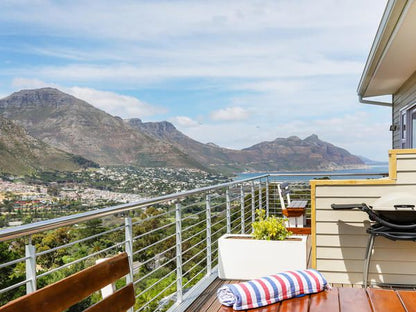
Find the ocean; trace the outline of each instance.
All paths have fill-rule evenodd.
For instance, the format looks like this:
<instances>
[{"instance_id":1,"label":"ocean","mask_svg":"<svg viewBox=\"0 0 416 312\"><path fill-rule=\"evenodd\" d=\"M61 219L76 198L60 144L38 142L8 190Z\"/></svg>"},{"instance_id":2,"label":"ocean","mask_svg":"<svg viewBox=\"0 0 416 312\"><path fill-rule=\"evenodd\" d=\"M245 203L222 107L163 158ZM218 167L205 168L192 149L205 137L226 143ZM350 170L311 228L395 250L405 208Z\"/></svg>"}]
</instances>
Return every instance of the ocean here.
<instances>
[{"instance_id":1,"label":"ocean","mask_svg":"<svg viewBox=\"0 0 416 312\"><path fill-rule=\"evenodd\" d=\"M331 176L330 179L353 179L380 178L384 176L388 173L388 164L384 165L370 165L366 168L362 169L351 169L328 171L309 171L275 172L246 172L238 174L234 179L235 181L254 177L266 174L278 174L283 176L276 177L272 178L276 180L289 181L306 181L327 176L336 174L340 174L340 176ZM303 174L307 174L307 176L300 176Z\"/></svg>"}]
</instances>

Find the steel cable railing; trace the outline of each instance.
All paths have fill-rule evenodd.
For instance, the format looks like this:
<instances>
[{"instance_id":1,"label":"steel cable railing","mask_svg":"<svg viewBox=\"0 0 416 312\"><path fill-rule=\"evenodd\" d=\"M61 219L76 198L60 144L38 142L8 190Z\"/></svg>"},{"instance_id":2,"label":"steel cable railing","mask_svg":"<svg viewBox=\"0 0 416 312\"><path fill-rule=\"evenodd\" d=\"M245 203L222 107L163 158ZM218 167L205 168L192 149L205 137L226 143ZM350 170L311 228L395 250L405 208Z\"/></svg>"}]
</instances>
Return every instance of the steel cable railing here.
<instances>
[{"instance_id":1,"label":"steel cable railing","mask_svg":"<svg viewBox=\"0 0 416 312\"><path fill-rule=\"evenodd\" d=\"M132 265L131 272L126 278L126 282L133 281L137 297L135 311L156 311L161 308L166 309L172 305L171 311L181 303L188 293L193 291L192 286L209 279L215 272L215 267L218 262L218 239L225 233L250 233L256 209L265 209L268 215L280 215L281 205L276 186L281 183L280 176L264 175L262 176L160 197L130 204L116 206L22 226L15 228L0 230L0 240L9 242L9 249L16 249L21 252L5 263L0 263L0 273L9 276L20 274L13 284L0 284L0 303L12 299L16 294L21 295L28 293L95 263L100 257L123 251L128 253ZM309 182L291 182L291 195L293 199L310 198ZM90 224L93 220L97 225ZM80 237L81 232L86 234Z\"/></svg>"}]
</instances>

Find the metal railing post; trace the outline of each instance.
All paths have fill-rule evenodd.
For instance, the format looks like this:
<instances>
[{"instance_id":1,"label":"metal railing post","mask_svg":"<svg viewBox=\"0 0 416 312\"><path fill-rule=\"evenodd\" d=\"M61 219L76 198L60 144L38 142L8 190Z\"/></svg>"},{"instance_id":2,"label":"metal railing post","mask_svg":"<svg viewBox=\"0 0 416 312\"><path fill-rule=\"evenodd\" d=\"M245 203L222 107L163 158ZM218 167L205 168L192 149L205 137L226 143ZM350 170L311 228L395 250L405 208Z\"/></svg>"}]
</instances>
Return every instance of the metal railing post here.
<instances>
[{"instance_id":1,"label":"metal railing post","mask_svg":"<svg viewBox=\"0 0 416 312\"><path fill-rule=\"evenodd\" d=\"M32 245L32 241L30 236L29 241L27 245L25 245L25 256L27 257L26 262L25 269L26 267L26 281L27 279L26 288L26 293L29 294L36 291L37 287L36 278L36 253L35 246Z\"/></svg>"},{"instance_id":2,"label":"metal railing post","mask_svg":"<svg viewBox=\"0 0 416 312\"><path fill-rule=\"evenodd\" d=\"M266 195L265 193L266 199L266 216L269 217L269 177L266 177Z\"/></svg>"},{"instance_id":3,"label":"metal railing post","mask_svg":"<svg viewBox=\"0 0 416 312\"><path fill-rule=\"evenodd\" d=\"M207 270L207 276L210 276L212 271L212 263L211 236L211 195L209 194L207 195L206 196L206 242L207 245L206 250L207 256L206 254Z\"/></svg>"},{"instance_id":4,"label":"metal railing post","mask_svg":"<svg viewBox=\"0 0 416 312\"><path fill-rule=\"evenodd\" d=\"M126 284L132 283L134 278L133 275L133 230L132 221L131 217L126 217L125 220L125 250L128 256L130 270L128 275L126 277ZM135 309L131 308L126 311L129 312L133 312L134 310Z\"/></svg>"},{"instance_id":5,"label":"metal railing post","mask_svg":"<svg viewBox=\"0 0 416 312\"><path fill-rule=\"evenodd\" d=\"M245 234L245 208L244 197L244 193L243 184L241 184L240 191L240 199L241 217L241 234Z\"/></svg>"},{"instance_id":6,"label":"metal railing post","mask_svg":"<svg viewBox=\"0 0 416 312\"><path fill-rule=\"evenodd\" d=\"M127 284L133 281L133 234L132 225L132 221L131 217L126 217L125 220L125 250L128 256L129 261L130 265L130 273L126 276L126 280Z\"/></svg>"},{"instance_id":7,"label":"metal railing post","mask_svg":"<svg viewBox=\"0 0 416 312\"><path fill-rule=\"evenodd\" d=\"M181 225L181 206L178 202L175 207L176 211L176 263L177 269L176 267L177 281L177 303L181 303L182 301L183 296L182 281L182 235L181 230L182 232Z\"/></svg>"},{"instance_id":8,"label":"metal railing post","mask_svg":"<svg viewBox=\"0 0 416 312\"><path fill-rule=\"evenodd\" d=\"M255 222L255 190L254 181L252 181L251 186L251 204L252 210L251 208L252 212L252 222Z\"/></svg>"},{"instance_id":9,"label":"metal railing post","mask_svg":"<svg viewBox=\"0 0 416 312\"><path fill-rule=\"evenodd\" d=\"M262 192L261 179L259 182L259 197L258 195L259 200L259 204L258 208L261 209L262 209Z\"/></svg>"},{"instance_id":10,"label":"metal railing post","mask_svg":"<svg viewBox=\"0 0 416 312\"><path fill-rule=\"evenodd\" d=\"M227 234L230 234L231 232L231 204L229 192L229 188L227 188L226 191L226 212L227 230Z\"/></svg>"}]
</instances>

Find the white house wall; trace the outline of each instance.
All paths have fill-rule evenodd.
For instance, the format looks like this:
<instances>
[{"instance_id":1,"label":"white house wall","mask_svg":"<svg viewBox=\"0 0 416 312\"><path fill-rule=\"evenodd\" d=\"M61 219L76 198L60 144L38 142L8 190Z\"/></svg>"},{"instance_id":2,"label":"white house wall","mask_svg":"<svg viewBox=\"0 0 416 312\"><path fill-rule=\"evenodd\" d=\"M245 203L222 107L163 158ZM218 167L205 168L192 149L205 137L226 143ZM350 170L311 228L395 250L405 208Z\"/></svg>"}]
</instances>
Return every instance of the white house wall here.
<instances>
[{"instance_id":1,"label":"white house wall","mask_svg":"<svg viewBox=\"0 0 416 312\"><path fill-rule=\"evenodd\" d=\"M359 181L311 181L312 189L312 210L314 222L312 231L314 236L314 253L315 267L322 272L330 283L361 284L363 280L362 276L365 251L368 239L368 235L365 230L369 225L368 215L360 211L348 210L332 210L330 206L333 203L339 204L356 203L366 203L370 205L380 197L390 192L416 192L416 150L403 150L399 151L391 151L391 162L390 177L386 179ZM371 261L369 278L372 282L397 283L409 283L416 284L416 242L391 241L384 238L376 237L374 251Z\"/></svg>"}]
</instances>

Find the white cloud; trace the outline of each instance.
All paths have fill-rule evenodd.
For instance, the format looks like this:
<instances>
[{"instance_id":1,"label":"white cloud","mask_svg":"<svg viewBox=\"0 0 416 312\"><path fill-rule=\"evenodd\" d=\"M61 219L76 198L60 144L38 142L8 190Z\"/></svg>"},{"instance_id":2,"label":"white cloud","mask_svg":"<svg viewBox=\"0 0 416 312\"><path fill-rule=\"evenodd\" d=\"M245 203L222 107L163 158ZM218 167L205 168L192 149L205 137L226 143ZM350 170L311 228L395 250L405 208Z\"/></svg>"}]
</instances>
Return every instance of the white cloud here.
<instances>
[{"instance_id":1,"label":"white cloud","mask_svg":"<svg viewBox=\"0 0 416 312\"><path fill-rule=\"evenodd\" d=\"M100 37L105 39L121 40L146 40L165 37L185 37L192 33L196 35L240 32L249 34L260 29L318 29L334 27L338 29L342 27L378 22L378 16L367 12L378 12L383 9L384 3L378 0L353 2L349 1L336 2L327 0L313 1L249 1L237 0L223 1L219 0L203 1L138 1L133 0L120 2L115 5L113 1L89 1L87 7L82 0L56 2L50 1L16 1L0 5L0 20L4 22L9 20L23 22L33 26L37 32L48 32L52 35L61 34L69 34L76 37Z\"/></svg>"},{"instance_id":2,"label":"white cloud","mask_svg":"<svg viewBox=\"0 0 416 312\"><path fill-rule=\"evenodd\" d=\"M168 119L173 123L179 126L187 128L191 127L195 127L199 125L199 122L196 121L186 116L178 116Z\"/></svg>"},{"instance_id":3,"label":"white cloud","mask_svg":"<svg viewBox=\"0 0 416 312\"><path fill-rule=\"evenodd\" d=\"M229 107L211 112L210 116L212 120L219 121L231 121L244 120L248 118L250 114L249 115L249 111L241 107L235 106L233 107Z\"/></svg>"},{"instance_id":4,"label":"white cloud","mask_svg":"<svg viewBox=\"0 0 416 312\"><path fill-rule=\"evenodd\" d=\"M277 79L272 80L260 80L252 82L236 84L231 88L238 90L247 90L261 92L270 92L282 94L285 93L292 93L299 92L305 84L302 80L275 80Z\"/></svg>"},{"instance_id":5,"label":"white cloud","mask_svg":"<svg viewBox=\"0 0 416 312\"><path fill-rule=\"evenodd\" d=\"M136 98L131 96L121 95L116 93L105 91L101 91L89 88L75 87L71 87L70 90L71 94L88 102L108 112L112 112L124 118L140 117L140 118L166 112L166 110L161 108L155 107L143 102Z\"/></svg>"},{"instance_id":6,"label":"white cloud","mask_svg":"<svg viewBox=\"0 0 416 312\"><path fill-rule=\"evenodd\" d=\"M135 97L117 94L113 92L97 90L95 89L75 86L73 87L64 87L53 83L49 83L36 79L15 78L12 84L16 88L23 88L30 89L34 88L51 87L55 88L81 99L91 104L96 107L101 109L110 114L119 116L123 118L130 118L137 117L141 118L157 114L166 112L166 109L153 106L141 101Z\"/></svg>"},{"instance_id":7,"label":"white cloud","mask_svg":"<svg viewBox=\"0 0 416 312\"><path fill-rule=\"evenodd\" d=\"M357 51L367 51L384 5L379 0L335 3L327 0L312 1L263 1L259 3L250 1L213 1L152 1L148 2L124 1L116 6L104 1L89 1L88 7L81 1L60 2L38 1L29 6L23 1L0 6L0 21L23 27L23 31L18 27L13 27L15 33L19 34L19 29L27 36L31 35L82 39L86 40L93 39L87 46L64 44L51 40L41 46L25 44L23 48L26 52L53 58L58 57L72 61L72 63L48 64L19 68L20 76L35 72L38 78L47 81L70 81L75 85L81 82L98 82L134 86L178 78L256 78L272 80L278 78L349 74L360 75L365 55L361 58ZM246 86L261 91L273 86L262 83L262 86ZM373 32L362 31L370 27L374 28ZM370 9L373 14L365 14Z\"/></svg>"},{"instance_id":8,"label":"white cloud","mask_svg":"<svg viewBox=\"0 0 416 312\"><path fill-rule=\"evenodd\" d=\"M58 84L52 83L48 83L38 79L14 78L12 82L12 87L20 89L33 89L49 87L54 88L59 88Z\"/></svg>"},{"instance_id":9,"label":"white cloud","mask_svg":"<svg viewBox=\"0 0 416 312\"><path fill-rule=\"evenodd\" d=\"M194 1L176 0L144 1L126 0L114 5L113 1L91 0L86 7L84 1L19 0L0 2L0 22L6 34L17 38L0 47L0 55L17 55L2 70L0 82L8 86L12 77L33 77L39 80L15 79L14 87L30 87L55 86L115 115L141 118L166 111L143 102L136 98L102 90L145 90L170 106L168 119L180 126L191 136L206 142L211 141L224 146L241 148L266 140L293 135L306 136L316 132L322 138L356 152L362 148L368 157L385 153L391 140L385 130L385 124L389 122L389 113L385 111L379 114L360 116L357 112L362 110L354 93L386 2L378 0L352 0L344 1L322 0L311 1L271 0L230 0ZM212 102L227 108L208 113L216 108L199 108L206 104L205 98L212 98ZM191 111L196 116L206 116L206 120L194 120L185 116ZM185 95L189 89L202 90L200 95ZM169 98L171 90L175 90L175 97ZM52 81L56 84L47 84L42 81ZM377 110L371 106L367 111Z\"/></svg>"}]
</instances>

